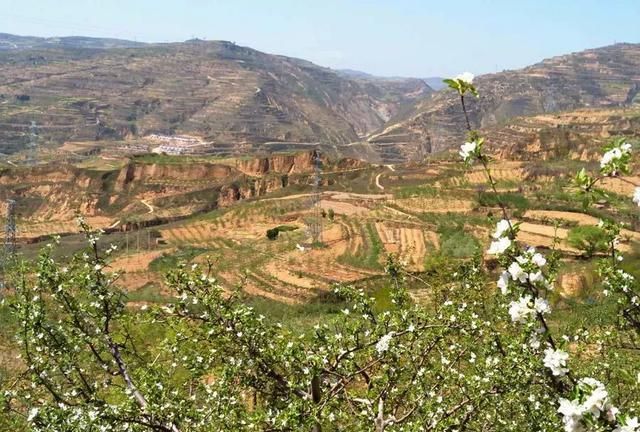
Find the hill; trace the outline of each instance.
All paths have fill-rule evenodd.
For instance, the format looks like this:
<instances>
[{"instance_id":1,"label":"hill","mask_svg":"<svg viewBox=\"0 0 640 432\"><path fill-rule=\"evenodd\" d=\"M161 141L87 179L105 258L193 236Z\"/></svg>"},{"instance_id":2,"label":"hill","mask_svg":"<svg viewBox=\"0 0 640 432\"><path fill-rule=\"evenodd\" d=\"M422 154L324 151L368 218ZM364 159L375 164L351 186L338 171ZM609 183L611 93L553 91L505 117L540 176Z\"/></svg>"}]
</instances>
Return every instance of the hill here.
<instances>
[{"instance_id":1,"label":"hill","mask_svg":"<svg viewBox=\"0 0 640 432\"><path fill-rule=\"evenodd\" d=\"M552 58L522 69L480 76L474 81L482 95L481 101L469 100L468 104L472 126L476 128L500 128L514 118L587 108L592 109L602 109L632 107L640 102L638 95L640 88L640 44L617 44L609 46ZM415 110L404 118L389 122L379 131L368 138L367 143L378 153L387 154L389 159L418 157L423 149L436 152L457 147L464 137L463 119L458 98L453 92L441 91L417 104ZM635 134L634 130L627 130L628 134Z\"/></svg>"},{"instance_id":2,"label":"hill","mask_svg":"<svg viewBox=\"0 0 640 432\"><path fill-rule=\"evenodd\" d=\"M21 36L4 33L0 33L0 50L20 50L33 49L37 48L42 49L58 47L94 49L122 48L141 47L146 45L145 43L111 38L99 38L80 36L54 37L46 37L48 38L29 36Z\"/></svg>"},{"instance_id":3,"label":"hill","mask_svg":"<svg viewBox=\"0 0 640 432\"><path fill-rule=\"evenodd\" d=\"M11 153L23 149L37 133L40 146L55 147L67 141L101 141L107 149L112 141L141 139L152 134L193 136L204 143L207 151L222 154L268 151L275 145L279 150L288 149L287 144L323 143L329 147L360 140L392 118L406 106L430 93L431 89L420 80L351 80L333 71L303 60L268 54L223 41L209 42L194 40L181 43L136 45L132 47L123 42L80 38L41 39L5 37L1 40L14 42L14 49L0 51L0 137L3 153Z\"/></svg>"}]
</instances>

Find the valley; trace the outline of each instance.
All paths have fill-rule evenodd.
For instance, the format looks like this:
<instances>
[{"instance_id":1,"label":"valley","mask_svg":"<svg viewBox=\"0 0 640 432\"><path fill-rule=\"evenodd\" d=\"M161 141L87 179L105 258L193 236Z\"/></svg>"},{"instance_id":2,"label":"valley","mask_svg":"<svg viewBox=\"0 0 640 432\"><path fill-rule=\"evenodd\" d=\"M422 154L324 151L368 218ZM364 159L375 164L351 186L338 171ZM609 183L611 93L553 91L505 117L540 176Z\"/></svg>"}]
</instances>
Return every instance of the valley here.
<instances>
[{"instance_id":1,"label":"valley","mask_svg":"<svg viewBox=\"0 0 640 432\"><path fill-rule=\"evenodd\" d=\"M164 286L164 273L181 261L204 264L210 262L215 275L226 290L244 290L248 296L290 305L318 302L331 291L333 283L359 283L382 278L386 254L396 254L410 272L427 273L442 259L466 259L487 248L490 228L500 210L486 188L486 178L480 169L468 170L454 158L399 165L373 165L351 159L333 159L322 155L321 182L317 192L321 221L315 220L313 152L273 154L265 158L191 158L183 156L150 155L116 160L97 157L77 165L47 165L5 169L0 176L3 199L17 199L17 238L20 254L30 258L55 235L60 235L60 254L69 255L83 247L75 219L78 213L95 228L104 230L103 245L116 245L109 270L121 272L120 281L134 305L170 301L172 295ZM588 161L552 167L542 159L536 162L497 161L492 171L500 193L521 228L520 242L545 250L557 250L567 262L583 265L582 252L566 241L573 226L595 225L600 217L615 216L630 222L621 249L640 258L640 225L632 205L603 206L586 213L579 202L567 195L576 168L594 164ZM320 244L311 244L310 226L317 223L321 226ZM602 186L613 193L629 194L612 179ZM274 240L267 239L266 231L275 227L288 227Z\"/></svg>"},{"instance_id":2,"label":"valley","mask_svg":"<svg viewBox=\"0 0 640 432\"><path fill-rule=\"evenodd\" d=\"M85 37L37 38L0 33L0 211L4 240L0 258L0 430L226 431L369 430L379 431L554 430L636 431L630 415L638 411L640 302L636 292L640 275L640 98L640 44L618 44L551 58L525 68L474 77L469 73L434 84L434 79L379 77L349 69L329 69L301 59L262 52L227 41L148 43ZM618 401L624 415L608 401Z\"/></svg>"}]
</instances>

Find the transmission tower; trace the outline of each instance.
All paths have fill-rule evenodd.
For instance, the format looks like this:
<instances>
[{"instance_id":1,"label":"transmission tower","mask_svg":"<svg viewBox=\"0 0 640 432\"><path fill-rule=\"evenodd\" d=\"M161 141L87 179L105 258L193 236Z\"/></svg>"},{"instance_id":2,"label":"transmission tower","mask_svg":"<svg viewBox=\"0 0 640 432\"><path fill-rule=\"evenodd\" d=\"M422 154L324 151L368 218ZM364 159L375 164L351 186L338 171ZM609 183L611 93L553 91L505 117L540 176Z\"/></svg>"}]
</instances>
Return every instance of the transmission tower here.
<instances>
[{"instance_id":1,"label":"transmission tower","mask_svg":"<svg viewBox=\"0 0 640 432\"><path fill-rule=\"evenodd\" d=\"M38 137L38 129L36 121L31 121L31 124L29 128L29 143L27 147L26 164L29 165L35 165L37 162Z\"/></svg>"},{"instance_id":2,"label":"transmission tower","mask_svg":"<svg viewBox=\"0 0 640 432\"><path fill-rule=\"evenodd\" d=\"M0 271L1 271L0 278L0 288L4 289L6 286L6 278L7 270L10 266L15 256L16 248L16 228L15 213L16 201L12 199L6 200L7 208L5 230L5 238L4 249L1 254Z\"/></svg>"},{"instance_id":3,"label":"transmission tower","mask_svg":"<svg viewBox=\"0 0 640 432\"><path fill-rule=\"evenodd\" d=\"M321 183L322 165L320 153L318 150L314 150L312 157L312 161L314 168L314 174L312 184L313 188L312 195L312 214L310 219L308 222L308 229L313 245L322 242L322 222L321 195L320 187Z\"/></svg>"},{"instance_id":4,"label":"transmission tower","mask_svg":"<svg viewBox=\"0 0 640 432\"><path fill-rule=\"evenodd\" d=\"M15 254L16 250L16 224L15 215L16 201L13 199L7 199L7 213L5 229L5 263L12 259Z\"/></svg>"}]
</instances>

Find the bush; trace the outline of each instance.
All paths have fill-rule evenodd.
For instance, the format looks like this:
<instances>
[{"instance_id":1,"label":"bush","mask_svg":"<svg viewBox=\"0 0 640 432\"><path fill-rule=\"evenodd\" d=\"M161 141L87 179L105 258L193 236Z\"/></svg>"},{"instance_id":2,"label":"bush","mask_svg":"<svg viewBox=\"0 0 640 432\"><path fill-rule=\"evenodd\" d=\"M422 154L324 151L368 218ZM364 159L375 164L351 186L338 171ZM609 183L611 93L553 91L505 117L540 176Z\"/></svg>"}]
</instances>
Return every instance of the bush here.
<instances>
[{"instance_id":1,"label":"bush","mask_svg":"<svg viewBox=\"0 0 640 432\"><path fill-rule=\"evenodd\" d=\"M468 258L474 255L479 246L478 241L471 235L465 232L462 225L453 225L451 226L444 226L439 228L438 232L440 239L440 253L444 256L452 258Z\"/></svg>"},{"instance_id":2,"label":"bush","mask_svg":"<svg viewBox=\"0 0 640 432\"><path fill-rule=\"evenodd\" d=\"M276 228L268 229L266 232L266 237L270 240L275 240L278 236L279 235L279 231L277 227Z\"/></svg>"},{"instance_id":3,"label":"bush","mask_svg":"<svg viewBox=\"0 0 640 432\"><path fill-rule=\"evenodd\" d=\"M290 225L281 225L270 229L266 231L266 237L270 240L275 240L278 236L280 232L284 232L293 231L298 229L298 227Z\"/></svg>"},{"instance_id":4,"label":"bush","mask_svg":"<svg viewBox=\"0 0 640 432\"><path fill-rule=\"evenodd\" d=\"M497 207L501 204L508 208L524 210L530 208L528 199L523 195L519 193L507 193L495 194L491 192L480 192L478 195L478 204L485 207Z\"/></svg>"},{"instance_id":5,"label":"bush","mask_svg":"<svg viewBox=\"0 0 640 432\"><path fill-rule=\"evenodd\" d=\"M571 246L582 251L585 257L588 258L592 257L595 253L606 252L608 248L606 233L596 226L578 226L571 229L568 234L567 243Z\"/></svg>"}]
</instances>

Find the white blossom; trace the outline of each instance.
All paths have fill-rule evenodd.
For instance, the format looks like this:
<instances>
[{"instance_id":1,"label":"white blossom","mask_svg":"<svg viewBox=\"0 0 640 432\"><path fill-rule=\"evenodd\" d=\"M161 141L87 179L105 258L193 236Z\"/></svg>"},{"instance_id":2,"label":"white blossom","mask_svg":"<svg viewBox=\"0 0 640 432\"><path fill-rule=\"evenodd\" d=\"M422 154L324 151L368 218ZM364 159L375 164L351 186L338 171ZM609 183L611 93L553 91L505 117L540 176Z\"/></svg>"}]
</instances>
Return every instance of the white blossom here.
<instances>
[{"instance_id":1,"label":"white blossom","mask_svg":"<svg viewBox=\"0 0 640 432\"><path fill-rule=\"evenodd\" d=\"M631 152L631 145L627 143L622 143L621 145L612 148L603 154L600 163L602 169L611 168L611 174L615 175L616 173L614 167L609 167L609 165L630 154Z\"/></svg>"},{"instance_id":2,"label":"white blossom","mask_svg":"<svg viewBox=\"0 0 640 432\"><path fill-rule=\"evenodd\" d=\"M585 412L590 412L594 417L598 418L601 412L606 410L608 407L608 393L602 383L595 379L586 377L579 381L579 386L584 389L585 387L592 389L590 395L585 400L582 405Z\"/></svg>"},{"instance_id":3,"label":"white blossom","mask_svg":"<svg viewBox=\"0 0 640 432\"><path fill-rule=\"evenodd\" d=\"M542 267L546 265L547 261L545 257L542 254L538 253L534 253L532 257L532 262L539 267Z\"/></svg>"},{"instance_id":4,"label":"white blossom","mask_svg":"<svg viewBox=\"0 0 640 432\"><path fill-rule=\"evenodd\" d=\"M566 362L568 358L568 353L561 350L554 350L553 348L549 348L544 351L544 357L543 362L545 367L549 368L554 376L565 376L569 369L566 366Z\"/></svg>"},{"instance_id":5,"label":"white blossom","mask_svg":"<svg viewBox=\"0 0 640 432\"><path fill-rule=\"evenodd\" d=\"M375 347L378 353L381 354L386 351L388 350L390 342L392 338L394 333L392 332L391 332L381 337L379 341L377 342Z\"/></svg>"},{"instance_id":6,"label":"white blossom","mask_svg":"<svg viewBox=\"0 0 640 432\"><path fill-rule=\"evenodd\" d=\"M476 152L477 148L477 143L474 141L470 142L465 142L460 148L459 154L463 159L464 161L468 161L475 152Z\"/></svg>"},{"instance_id":7,"label":"white blossom","mask_svg":"<svg viewBox=\"0 0 640 432\"><path fill-rule=\"evenodd\" d=\"M529 280L533 283L541 282L544 281L544 277L542 273L542 272L539 271L534 273L529 273Z\"/></svg>"},{"instance_id":8,"label":"white blossom","mask_svg":"<svg viewBox=\"0 0 640 432\"><path fill-rule=\"evenodd\" d=\"M601 159L600 163L601 167L604 167L611 162L616 159L618 159L623 156L621 155L623 154L620 148L616 147L606 152L605 152Z\"/></svg>"},{"instance_id":9,"label":"white blossom","mask_svg":"<svg viewBox=\"0 0 640 432\"><path fill-rule=\"evenodd\" d=\"M509 272L504 271L500 276L497 282L498 289L499 287L500 289L502 294L505 295L508 293L508 284L510 279L510 275Z\"/></svg>"},{"instance_id":10,"label":"white blossom","mask_svg":"<svg viewBox=\"0 0 640 432\"><path fill-rule=\"evenodd\" d=\"M633 198L633 202L640 206L640 187L636 187L634 193Z\"/></svg>"},{"instance_id":11,"label":"white blossom","mask_svg":"<svg viewBox=\"0 0 640 432\"><path fill-rule=\"evenodd\" d=\"M473 73L467 72L465 72L458 75L457 75L455 79L464 82L471 85L475 77Z\"/></svg>"},{"instance_id":12,"label":"white blossom","mask_svg":"<svg viewBox=\"0 0 640 432\"><path fill-rule=\"evenodd\" d=\"M30 409L28 414L27 421L29 422L33 421L38 414L39 410L39 408L35 407Z\"/></svg>"},{"instance_id":13,"label":"white blossom","mask_svg":"<svg viewBox=\"0 0 640 432\"><path fill-rule=\"evenodd\" d=\"M518 301L514 301L510 303L508 312L513 322L522 323L529 317L535 313L535 310L530 307L530 303L532 299L530 295L521 297Z\"/></svg>"},{"instance_id":14,"label":"white blossom","mask_svg":"<svg viewBox=\"0 0 640 432\"><path fill-rule=\"evenodd\" d=\"M492 242L487 252L487 253L497 255L504 253L511 245L511 240L505 236L501 238Z\"/></svg>"},{"instance_id":15,"label":"white blossom","mask_svg":"<svg viewBox=\"0 0 640 432\"><path fill-rule=\"evenodd\" d=\"M513 262L508 268L508 272L511 274L513 281L517 280L521 282L522 283L526 282L528 276L527 274L517 262Z\"/></svg>"},{"instance_id":16,"label":"white blossom","mask_svg":"<svg viewBox=\"0 0 640 432\"><path fill-rule=\"evenodd\" d=\"M581 432L585 430L582 424L582 409L578 400L570 400L562 398L558 401L560 402L558 412L563 415L564 430L567 432Z\"/></svg>"},{"instance_id":17,"label":"white blossom","mask_svg":"<svg viewBox=\"0 0 640 432\"><path fill-rule=\"evenodd\" d=\"M638 417L634 417L632 418L628 418L624 424L622 424L615 429L614 428L614 432L636 432L640 431L640 422L638 421Z\"/></svg>"},{"instance_id":18,"label":"white blossom","mask_svg":"<svg viewBox=\"0 0 640 432\"><path fill-rule=\"evenodd\" d=\"M534 307L535 311L541 314L547 314L551 312L551 309L549 304L547 300L542 298L536 298L534 302Z\"/></svg>"},{"instance_id":19,"label":"white blossom","mask_svg":"<svg viewBox=\"0 0 640 432\"><path fill-rule=\"evenodd\" d=\"M496 230L493 235L493 239L498 239L502 237L510 228L510 222L505 219L501 219L496 225Z\"/></svg>"}]
</instances>

